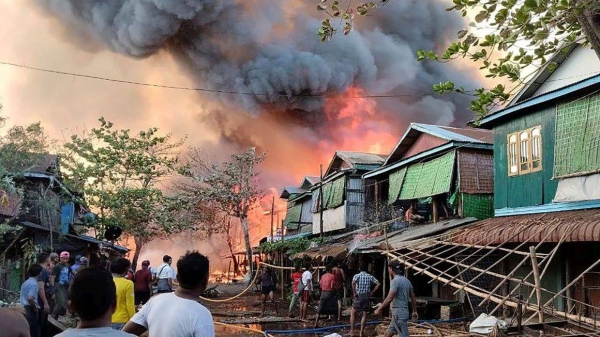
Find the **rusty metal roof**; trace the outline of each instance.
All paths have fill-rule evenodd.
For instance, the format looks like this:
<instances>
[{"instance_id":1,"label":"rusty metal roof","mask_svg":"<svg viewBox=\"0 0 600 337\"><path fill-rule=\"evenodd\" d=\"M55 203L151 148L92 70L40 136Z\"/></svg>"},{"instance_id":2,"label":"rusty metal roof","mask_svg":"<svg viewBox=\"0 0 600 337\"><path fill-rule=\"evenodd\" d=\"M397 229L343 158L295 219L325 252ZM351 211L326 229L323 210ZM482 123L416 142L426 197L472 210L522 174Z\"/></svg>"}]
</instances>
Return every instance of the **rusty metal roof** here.
<instances>
[{"instance_id":1,"label":"rusty metal roof","mask_svg":"<svg viewBox=\"0 0 600 337\"><path fill-rule=\"evenodd\" d=\"M569 211L492 218L477 222L475 226L451 233L450 241L459 243L489 245L500 244L506 242L520 243L526 241L534 243L541 242L559 242L566 232L565 242L583 242L600 241L600 209Z\"/></svg>"},{"instance_id":2,"label":"rusty metal roof","mask_svg":"<svg viewBox=\"0 0 600 337\"><path fill-rule=\"evenodd\" d=\"M319 260L323 260L324 258L331 257L335 259L340 258L346 256L348 252L347 248L345 244L340 244L336 245L326 245L318 248L310 249L306 251L298 253L291 257L292 259L303 258L307 258Z\"/></svg>"}]
</instances>

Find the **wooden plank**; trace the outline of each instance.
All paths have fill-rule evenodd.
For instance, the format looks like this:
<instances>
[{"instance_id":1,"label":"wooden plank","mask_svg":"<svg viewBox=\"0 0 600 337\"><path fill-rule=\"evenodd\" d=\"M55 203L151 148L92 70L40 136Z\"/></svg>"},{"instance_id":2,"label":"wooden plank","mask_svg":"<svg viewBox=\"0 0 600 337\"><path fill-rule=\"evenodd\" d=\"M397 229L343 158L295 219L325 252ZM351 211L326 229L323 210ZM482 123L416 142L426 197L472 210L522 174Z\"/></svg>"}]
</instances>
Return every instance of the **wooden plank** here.
<instances>
[{"instance_id":1,"label":"wooden plank","mask_svg":"<svg viewBox=\"0 0 600 337\"><path fill-rule=\"evenodd\" d=\"M539 322L544 323L544 316L543 311L541 305L542 300L541 285L541 281L538 263L536 253L535 247L530 246L530 251L534 278L536 294L538 307L538 314Z\"/></svg>"}]
</instances>

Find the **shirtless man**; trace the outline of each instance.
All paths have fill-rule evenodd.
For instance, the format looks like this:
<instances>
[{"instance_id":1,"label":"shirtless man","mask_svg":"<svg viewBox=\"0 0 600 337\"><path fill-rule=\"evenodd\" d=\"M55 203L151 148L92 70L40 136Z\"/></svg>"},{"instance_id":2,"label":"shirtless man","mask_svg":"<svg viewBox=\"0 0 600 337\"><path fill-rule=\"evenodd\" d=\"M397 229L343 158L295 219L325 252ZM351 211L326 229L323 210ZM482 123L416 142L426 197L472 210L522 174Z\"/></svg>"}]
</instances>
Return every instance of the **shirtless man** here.
<instances>
[{"instance_id":1,"label":"shirtless man","mask_svg":"<svg viewBox=\"0 0 600 337\"><path fill-rule=\"evenodd\" d=\"M3 336L10 337L30 337L30 331L28 323L23 313L18 311L20 309L6 308L2 308L0 311L0 327L2 328Z\"/></svg>"}]
</instances>

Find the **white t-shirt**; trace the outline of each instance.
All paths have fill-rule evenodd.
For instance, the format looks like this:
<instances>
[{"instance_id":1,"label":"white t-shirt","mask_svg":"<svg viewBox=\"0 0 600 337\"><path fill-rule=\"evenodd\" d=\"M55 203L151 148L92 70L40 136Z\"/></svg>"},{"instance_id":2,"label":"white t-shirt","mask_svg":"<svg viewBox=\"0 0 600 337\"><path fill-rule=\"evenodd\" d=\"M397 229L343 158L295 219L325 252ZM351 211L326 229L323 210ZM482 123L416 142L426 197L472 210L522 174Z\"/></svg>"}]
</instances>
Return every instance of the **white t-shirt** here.
<instances>
[{"instance_id":1,"label":"white t-shirt","mask_svg":"<svg viewBox=\"0 0 600 337\"><path fill-rule=\"evenodd\" d=\"M305 271L302 275L302 282L305 286L304 290L313 291L313 287L312 280L313 277L311 272L309 271ZM308 281L310 280L311 282Z\"/></svg>"},{"instance_id":2,"label":"white t-shirt","mask_svg":"<svg viewBox=\"0 0 600 337\"><path fill-rule=\"evenodd\" d=\"M135 337L135 335L112 329L111 327L102 327L100 328L73 329L69 329L55 336L57 337Z\"/></svg>"},{"instance_id":3,"label":"white t-shirt","mask_svg":"<svg viewBox=\"0 0 600 337\"><path fill-rule=\"evenodd\" d=\"M150 336L189 337L215 337L214 326L211 313L202 305L195 301L178 297L173 293L167 293L154 296L145 304L139 312L134 315L131 321L147 328Z\"/></svg>"},{"instance_id":4,"label":"white t-shirt","mask_svg":"<svg viewBox=\"0 0 600 337\"><path fill-rule=\"evenodd\" d=\"M157 278L160 279L166 279L170 278L171 279L175 279L175 273L172 267L165 263L163 263L157 270Z\"/></svg>"}]
</instances>

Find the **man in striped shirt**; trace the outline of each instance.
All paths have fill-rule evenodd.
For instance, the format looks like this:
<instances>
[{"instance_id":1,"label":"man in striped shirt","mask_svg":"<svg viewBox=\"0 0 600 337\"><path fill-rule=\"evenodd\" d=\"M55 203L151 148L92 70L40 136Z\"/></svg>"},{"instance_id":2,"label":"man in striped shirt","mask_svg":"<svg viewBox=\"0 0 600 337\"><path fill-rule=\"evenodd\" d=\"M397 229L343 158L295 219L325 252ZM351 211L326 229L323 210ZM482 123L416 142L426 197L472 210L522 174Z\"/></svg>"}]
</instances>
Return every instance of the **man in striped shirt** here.
<instances>
[{"instance_id":1,"label":"man in striped shirt","mask_svg":"<svg viewBox=\"0 0 600 337\"><path fill-rule=\"evenodd\" d=\"M381 284L375 277L367 273L367 265L363 262L360 266L360 272L353 277L352 284L352 290L354 299L351 313L350 322L351 328L350 335L354 335L354 330L357 312L362 312L362 316L360 330L360 336L362 337L364 333L364 328L366 323L367 315L369 308L369 299L379 288Z\"/></svg>"}]
</instances>

